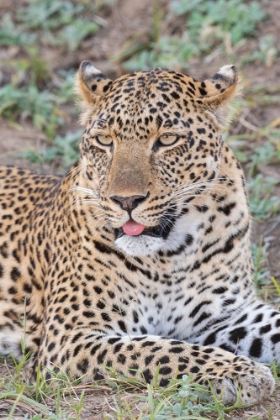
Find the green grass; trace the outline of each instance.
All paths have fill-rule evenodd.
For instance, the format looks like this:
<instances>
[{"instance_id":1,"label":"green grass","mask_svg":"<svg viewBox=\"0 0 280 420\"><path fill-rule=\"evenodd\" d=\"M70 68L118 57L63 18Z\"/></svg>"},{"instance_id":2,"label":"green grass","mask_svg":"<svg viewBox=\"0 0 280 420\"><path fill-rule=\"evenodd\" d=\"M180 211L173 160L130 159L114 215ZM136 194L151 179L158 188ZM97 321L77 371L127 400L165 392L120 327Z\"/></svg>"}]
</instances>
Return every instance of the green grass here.
<instances>
[{"instance_id":1,"label":"green grass","mask_svg":"<svg viewBox=\"0 0 280 420\"><path fill-rule=\"evenodd\" d=\"M54 139L51 146L36 151L27 150L22 153L21 156L26 158L31 162L41 165L44 163L53 163L60 167L60 169L66 171L72 164L78 160L79 154L79 142L82 136L82 130L78 130L77 132L70 132L62 136L57 135Z\"/></svg>"},{"instance_id":2,"label":"green grass","mask_svg":"<svg viewBox=\"0 0 280 420\"><path fill-rule=\"evenodd\" d=\"M125 67L130 70L145 69L152 67L168 67L188 69L187 60L209 54L215 49L218 52L224 52L237 46L247 38L255 35L258 23L265 19L266 15L257 2L251 2L245 3L241 0L207 0L174 0L170 1L169 21L180 15L186 20L182 30L177 30L173 36L161 34L159 21L163 18L160 12L155 6L152 35L149 43L135 45L135 39L133 42L136 54L125 62ZM260 41L259 49L256 53L255 60L262 59L269 43L271 60L276 56L276 50L274 46L274 40L271 36ZM125 57L125 51L122 52L116 59ZM127 45L129 57L132 45Z\"/></svg>"},{"instance_id":3,"label":"green grass","mask_svg":"<svg viewBox=\"0 0 280 420\"><path fill-rule=\"evenodd\" d=\"M38 86L38 82L46 74L44 63L41 63L39 68L37 65L37 58L29 63L27 70L30 70L30 84L20 87L15 83L9 83L0 88L0 115L12 123L23 119L31 121L33 126L47 137L50 146L55 145L59 142L58 130L65 125L65 119L62 105L74 101L73 86L74 75L73 71L63 72L58 73L56 82L59 86L42 90ZM65 151L69 150L69 155L64 156L64 161L72 164L75 159L71 148L66 145ZM50 161L49 157L51 152L45 154L46 158L46 163ZM74 110L74 115L78 118L77 110ZM69 144L70 140L67 138L65 143ZM20 62L23 68L25 63ZM77 142L80 139L76 138Z\"/></svg>"},{"instance_id":4,"label":"green grass","mask_svg":"<svg viewBox=\"0 0 280 420\"><path fill-rule=\"evenodd\" d=\"M279 184L279 180L263 176L262 174L258 174L255 178L249 178L247 182L247 186L249 194L249 202L252 214L256 220L260 220L267 219L273 216L277 216L280 217L280 197L273 194L275 186Z\"/></svg>"},{"instance_id":5,"label":"green grass","mask_svg":"<svg viewBox=\"0 0 280 420\"><path fill-rule=\"evenodd\" d=\"M85 401L94 403L94 394L111 391L110 403L104 414L104 419L133 420L139 419L144 420L153 420L184 419L193 420L198 419L202 420L211 418L224 419L229 412L242 406L238 403L227 408L211 389L192 383L192 377L187 375L179 380L171 380L167 387L161 388L154 384L146 384L121 375L112 373L111 379L93 384L82 384L62 374L57 375L49 382L40 379L39 373L35 386L28 383L26 372L23 367L24 361L14 362L14 368L10 362L9 372L0 380L0 400L9 401L10 407L7 418L12 420L18 409L26 409L26 419L54 419L59 420L80 419ZM275 372L278 366L274 366Z\"/></svg>"},{"instance_id":6,"label":"green grass","mask_svg":"<svg viewBox=\"0 0 280 420\"><path fill-rule=\"evenodd\" d=\"M196 37L208 27L212 27L217 29L216 33L214 32L218 39L228 33L232 44L236 44L244 38L252 36L256 33L256 25L266 17L265 13L261 8L258 2L253 1L246 3L240 0L216 0L218 1L210 0L206 1L202 0L195 1L183 0L173 0L171 3L171 11L178 15L185 15L187 19L186 24L192 38ZM210 42L205 48L213 46ZM213 42L217 41L214 37Z\"/></svg>"},{"instance_id":7,"label":"green grass","mask_svg":"<svg viewBox=\"0 0 280 420\"><path fill-rule=\"evenodd\" d=\"M267 265L268 249L270 244L268 240L264 241L262 235L258 244L252 244L252 253L254 264L255 269L254 278L255 287L259 288L264 285L267 285L269 281L271 275Z\"/></svg>"},{"instance_id":8,"label":"green grass","mask_svg":"<svg viewBox=\"0 0 280 420\"><path fill-rule=\"evenodd\" d=\"M12 45L25 46L34 46L40 44L54 46L65 45L69 51L74 51L79 47L83 39L97 31L99 27L98 23L93 20L96 7L87 5L87 10L91 10L91 19L84 18L83 13L86 9L86 4L79 1L77 5L70 1L58 0L47 0L43 2L39 0L28 0L26 5L18 9L14 16L7 14L2 17L0 33L0 45L10 46ZM43 33L43 38L39 35Z\"/></svg>"},{"instance_id":9,"label":"green grass","mask_svg":"<svg viewBox=\"0 0 280 420\"><path fill-rule=\"evenodd\" d=\"M23 23L25 27L29 29L52 30L58 29L62 26L72 23L77 14L83 10L83 5L81 4L76 5L70 1L58 0L45 0L43 3L39 0L27 0L28 5L19 9L16 14L17 20Z\"/></svg>"},{"instance_id":10,"label":"green grass","mask_svg":"<svg viewBox=\"0 0 280 420\"><path fill-rule=\"evenodd\" d=\"M94 397L105 392L109 401L104 412L104 420L126 420L130 419L153 420L183 419L190 420L218 419L219 420L226 419L233 410L243 408L239 402L232 406L225 406L212 390L192 382L192 377L187 375L178 380L171 380L169 385L164 388L158 387L157 383L148 384L114 373L110 367L111 379L91 384L82 384L63 374L55 374L52 380L47 382L42 379L39 371L35 386L29 383L28 378L24 365L25 359L19 362L13 361L8 362L8 373L0 380L0 400L9 402L10 408L7 413L8 419L13 419L18 409L25 410L26 414L24 418L30 420L38 419L42 420L47 419L61 420L80 419L85 404L94 404ZM274 363L271 367L276 379L279 371L280 366Z\"/></svg>"},{"instance_id":11,"label":"green grass","mask_svg":"<svg viewBox=\"0 0 280 420\"><path fill-rule=\"evenodd\" d=\"M24 46L33 45L37 39L37 35L23 32L15 23L12 18L11 14L4 14L0 22L0 45L9 46Z\"/></svg>"},{"instance_id":12,"label":"green grass","mask_svg":"<svg viewBox=\"0 0 280 420\"><path fill-rule=\"evenodd\" d=\"M39 91L36 85L31 85L21 88L15 87L11 84L9 84L0 88L0 115L11 121L19 118L20 117L30 118L35 128L46 133L47 137L51 137L56 130L63 122L56 99L57 99L49 90Z\"/></svg>"}]
</instances>

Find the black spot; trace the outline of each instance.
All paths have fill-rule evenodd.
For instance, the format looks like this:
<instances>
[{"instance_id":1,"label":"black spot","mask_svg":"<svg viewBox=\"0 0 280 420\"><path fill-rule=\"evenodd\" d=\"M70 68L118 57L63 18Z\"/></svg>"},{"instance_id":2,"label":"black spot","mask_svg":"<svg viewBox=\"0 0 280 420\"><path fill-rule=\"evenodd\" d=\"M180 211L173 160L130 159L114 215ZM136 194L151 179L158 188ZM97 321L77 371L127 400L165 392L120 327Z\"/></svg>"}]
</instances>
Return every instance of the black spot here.
<instances>
[{"instance_id":1,"label":"black spot","mask_svg":"<svg viewBox=\"0 0 280 420\"><path fill-rule=\"evenodd\" d=\"M255 338L252 343L250 348L249 351L250 356L253 357L257 358L261 356L262 350L262 340L259 338Z\"/></svg>"},{"instance_id":2,"label":"black spot","mask_svg":"<svg viewBox=\"0 0 280 420\"><path fill-rule=\"evenodd\" d=\"M143 374L143 375L145 379L146 383L150 383L152 381L153 377L153 375L152 375L150 370L148 369L147 369L141 373Z\"/></svg>"},{"instance_id":3,"label":"black spot","mask_svg":"<svg viewBox=\"0 0 280 420\"><path fill-rule=\"evenodd\" d=\"M240 327L235 329L230 332L229 338L232 342L236 343L240 340L246 337L247 333L246 329L244 327Z\"/></svg>"},{"instance_id":4,"label":"black spot","mask_svg":"<svg viewBox=\"0 0 280 420\"><path fill-rule=\"evenodd\" d=\"M194 366L190 368L190 372L193 373L198 373L199 371L199 367L198 366Z\"/></svg>"},{"instance_id":5,"label":"black spot","mask_svg":"<svg viewBox=\"0 0 280 420\"><path fill-rule=\"evenodd\" d=\"M147 329L143 326L142 327L141 325L140 330L142 334L147 334Z\"/></svg>"},{"instance_id":6,"label":"black spot","mask_svg":"<svg viewBox=\"0 0 280 420\"><path fill-rule=\"evenodd\" d=\"M188 245L192 245L192 244L194 240L193 236L189 234L187 234L185 240L185 244Z\"/></svg>"},{"instance_id":7,"label":"black spot","mask_svg":"<svg viewBox=\"0 0 280 420\"><path fill-rule=\"evenodd\" d=\"M272 343L276 344L276 343L280 342L280 334L278 333L273 335L272 334L271 339Z\"/></svg>"},{"instance_id":8,"label":"black spot","mask_svg":"<svg viewBox=\"0 0 280 420\"><path fill-rule=\"evenodd\" d=\"M141 347L143 348L144 347L150 347L154 345L156 343L153 341L147 341L143 342L143 343Z\"/></svg>"},{"instance_id":9,"label":"black spot","mask_svg":"<svg viewBox=\"0 0 280 420\"><path fill-rule=\"evenodd\" d=\"M204 346L214 344L216 340L216 332L214 332L210 334L205 340L203 344Z\"/></svg>"},{"instance_id":10,"label":"black spot","mask_svg":"<svg viewBox=\"0 0 280 420\"><path fill-rule=\"evenodd\" d=\"M48 264L50 263L48 250L46 248L44 251L44 255L45 259Z\"/></svg>"},{"instance_id":11,"label":"black spot","mask_svg":"<svg viewBox=\"0 0 280 420\"><path fill-rule=\"evenodd\" d=\"M108 339L108 344L114 344L119 341L120 341L121 338L119 337L115 337Z\"/></svg>"},{"instance_id":12,"label":"black spot","mask_svg":"<svg viewBox=\"0 0 280 420\"><path fill-rule=\"evenodd\" d=\"M196 326L203 322L204 321L211 316L211 313L209 313L203 312L199 317L194 323L194 326Z\"/></svg>"},{"instance_id":13,"label":"black spot","mask_svg":"<svg viewBox=\"0 0 280 420\"><path fill-rule=\"evenodd\" d=\"M90 352L90 353L92 356L95 355L96 351L101 347L101 343L98 344L92 347L91 351Z\"/></svg>"},{"instance_id":14,"label":"black spot","mask_svg":"<svg viewBox=\"0 0 280 420\"><path fill-rule=\"evenodd\" d=\"M159 373L160 374L165 375L169 375L172 371L172 369L168 366L164 366L160 368Z\"/></svg>"},{"instance_id":15,"label":"black spot","mask_svg":"<svg viewBox=\"0 0 280 420\"><path fill-rule=\"evenodd\" d=\"M100 372L98 369L99 368L94 368L93 371L93 378L95 381L99 380L103 380L104 378L104 377Z\"/></svg>"},{"instance_id":16,"label":"black spot","mask_svg":"<svg viewBox=\"0 0 280 420\"><path fill-rule=\"evenodd\" d=\"M123 343L119 343L115 345L114 348L113 353L115 354L119 352L123 346Z\"/></svg>"},{"instance_id":17,"label":"black spot","mask_svg":"<svg viewBox=\"0 0 280 420\"><path fill-rule=\"evenodd\" d=\"M108 313L103 313L105 312L101 313L102 319L107 322L111 322L111 318Z\"/></svg>"},{"instance_id":18,"label":"black spot","mask_svg":"<svg viewBox=\"0 0 280 420\"><path fill-rule=\"evenodd\" d=\"M53 342L49 344L48 348L48 352L51 352L55 347L55 343Z\"/></svg>"},{"instance_id":19,"label":"black spot","mask_svg":"<svg viewBox=\"0 0 280 420\"><path fill-rule=\"evenodd\" d=\"M8 293L12 295L15 294L19 293L18 292L17 288L13 286L8 289Z\"/></svg>"},{"instance_id":20,"label":"black spot","mask_svg":"<svg viewBox=\"0 0 280 420\"><path fill-rule=\"evenodd\" d=\"M10 274L13 281L17 281L21 275L21 272L18 270L19 269L15 267L12 269Z\"/></svg>"},{"instance_id":21,"label":"black spot","mask_svg":"<svg viewBox=\"0 0 280 420\"><path fill-rule=\"evenodd\" d=\"M221 287L223 286L219 287L213 290L212 293L215 294L221 294L225 293L228 289L227 287Z\"/></svg>"},{"instance_id":22,"label":"black spot","mask_svg":"<svg viewBox=\"0 0 280 420\"><path fill-rule=\"evenodd\" d=\"M262 334L268 333L271 329L271 325L267 324L269 325L264 326L259 329L259 333Z\"/></svg>"},{"instance_id":23,"label":"black spot","mask_svg":"<svg viewBox=\"0 0 280 420\"><path fill-rule=\"evenodd\" d=\"M118 324L120 328L123 332L127 333L127 329L125 324L123 320L119 320L118 323Z\"/></svg>"},{"instance_id":24,"label":"black spot","mask_svg":"<svg viewBox=\"0 0 280 420\"><path fill-rule=\"evenodd\" d=\"M135 363L133 364L129 367L129 371L131 375L135 376L139 368L138 364Z\"/></svg>"},{"instance_id":25,"label":"black spot","mask_svg":"<svg viewBox=\"0 0 280 420\"><path fill-rule=\"evenodd\" d=\"M179 372L183 372L186 371L187 367L187 365L185 364L179 364L178 366L178 370Z\"/></svg>"},{"instance_id":26,"label":"black spot","mask_svg":"<svg viewBox=\"0 0 280 420\"><path fill-rule=\"evenodd\" d=\"M80 344L76 346L74 350L73 355L75 357L78 355L82 347L82 345Z\"/></svg>"},{"instance_id":27,"label":"black spot","mask_svg":"<svg viewBox=\"0 0 280 420\"><path fill-rule=\"evenodd\" d=\"M81 363L77 363L77 369L81 371L84 374L86 374L89 366L89 360L86 358L84 358Z\"/></svg>"},{"instance_id":28,"label":"black spot","mask_svg":"<svg viewBox=\"0 0 280 420\"><path fill-rule=\"evenodd\" d=\"M153 359L154 359L155 355L148 355L150 356L146 356L145 359L145 365L149 365Z\"/></svg>"},{"instance_id":29,"label":"black spot","mask_svg":"<svg viewBox=\"0 0 280 420\"><path fill-rule=\"evenodd\" d=\"M184 351L184 348L182 347L174 346L176 347L172 347L169 349L169 353L180 353Z\"/></svg>"},{"instance_id":30,"label":"black spot","mask_svg":"<svg viewBox=\"0 0 280 420\"><path fill-rule=\"evenodd\" d=\"M104 362L105 357L108 351L108 349L104 349L101 353L99 353L97 357L97 361L99 364L103 364Z\"/></svg>"},{"instance_id":31,"label":"black spot","mask_svg":"<svg viewBox=\"0 0 280 420\"><path fill-rule=\"evenodd\" d=\"M101 294L102 293L102 289L98 286L94 286L94 289L97 294Z\"/></svg>"},{"instance_id":32,"label":"black spot","mask_svg":"<svg viewBox=\"0 0 280 420\"><path fill-rule=\"evenodd\" d=\"M71 342L74 343L75 343L84 335L80 332L78 333L73 337Z\"/></svg>"},{"instance_id":33,"label":"black spot","mask_svg":"<svg viewBox=\"0 0 280 420\"><path fill-rule=\"evenodd\" d=\"M193 318L199 311L204 305L208 305L212 303L210 300L206 300L208 301L203 301L194 308L193 310L189 315L189 317Z\"/></svg>"},{"instance_id":34,"label":"black spot","mask_svg":"<svg viewBox=\"0 0 280 420\"><path fill-rule=\"evenodd\" d=\"M178 95L174 90L171 94L171 96L175 99L179 99L180 97L179 93Z\"/></svg>"},{"instance_id":35,"label":"black spot","mask_svg":"<svg viewBox=\"0 0 280 420\"><path fill-rule=\"evenodd\" d=\"M30 285L26 283L25 282L23 289L26 293L31 293L32 292L32 288L31 285Z\"/></svg>"},{"instance_id":36,"label":"black spot","mask_svg":"<svg viewBox=\"0 0 280 420\"><path fill-rule=\"evenodd\" d=\"M157 362L157 363L164 364L169 363L170 361L169 357L166 355L164 356L162 356Z\"/></svg>"},{"instance_id":37,"label":"black spot","mask_svg":"<svg viewBox=\"0 0 280 420\"><path fill-rule=\"evenodd\" d=\"M123 354L119 354L117 360L119 363L124 364L126 363L126 356Z\"/></svg>"},{"instance_id":38,"label":"black spot","mask_svg":"<svg viewBox=\"0 0 280 420\"><path fill-rule=\"evenodd\" d=\"M161 379L159 383L159 386L162 387L166 387L169 383L169 379Z\"/></svg>"},{"instance_id":39,"label":"black spot","mask_svg":"<svg viewBox=\"0 0 280 420\"><path fill-rule=\"evenodd\" d=\"M222 305L223 307L228 306L234 303L235 303L236 299L232 298L233 299L228 299L224 301Z\"/></svg>"},{"instance_id":40,"label":"black spot","mask_svg":"<svg viewBox=\"0 0 280 420\"><path fill-rule=\"evenodd\" d=\"M135 323L138 323L139 321L138 313L134 310L133 313L133 319Z\"/></svg>"},{"instance_id":41,"label":"black spot","mask_svg":"<svg viewBox=\"0 0 280 420\"><path fill-rule=\"evenodd\" d=\"M253 323L258 323L262 321L263 319L263 314L258 314L253 321Z\"/></svg>"},{"instance_id":42,"label":"black spot","mask_svg":"<svg viewBox=\"0 0 280 420\"><path fill-rule=\"evenodd\" d=\"M223 207L219 207L216 209L220 212L223 212L226 216L230 215L231 211L236 205L236 203L235 202L227 204Z\"/></svg>"},{"instance_id":43,"label":"black spot","mask_svg":"<svg viewBox=\"0 0 280 420\"><path fill-rule=\"evenodd\" d=\"M206 132L207 131L203 128L198 128L197 131L199 134L205 134Z\"/></svg>"},{"instance_id":44,"label":"black spot","mask_svg":"<svg viewBox=\"0 0 280 420\"><path fill-rule=\"evenodd\" d=\"M236 322L236 325L241 323L245 321L245 319L246 321L248 316L249 315L245 314L239 318Z\"/></svg>"},{"instance_id":45,"label":"black spot","mask_svg":"<svg viewBox=\"0 0 280 420\"><path fill-rule=\"evenodd\" d=\"M200 205L202 206L195 206L198 211L202 213L204 213L208 211L209 207L205 205Z\"/></svg>"}]
</instances>

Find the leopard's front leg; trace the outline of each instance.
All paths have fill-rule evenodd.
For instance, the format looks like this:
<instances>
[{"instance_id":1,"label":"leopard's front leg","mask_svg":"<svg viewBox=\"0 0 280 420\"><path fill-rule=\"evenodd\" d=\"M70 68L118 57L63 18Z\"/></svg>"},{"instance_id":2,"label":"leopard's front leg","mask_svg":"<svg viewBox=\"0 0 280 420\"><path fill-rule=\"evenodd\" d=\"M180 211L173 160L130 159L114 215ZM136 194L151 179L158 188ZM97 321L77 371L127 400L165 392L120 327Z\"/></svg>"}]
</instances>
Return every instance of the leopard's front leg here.
<instances>
[{"instance_id":1,"label":"leopard's front leg","mask_svg":"<svg viewBox=\"0 0 280 420\"><path fill-rule=\"evenodd\" d=\"M248 404L255 403L270 395L274 388L274 379L269 369L244 357L237 357L223 350L210 347L200 347L183 342L156 336L120 336L114 335L110 336L94 333L88 329L77 329L67 334L65 331L63 343L55 344L46 337L42 345L39 363L53 370L58 366L64 371L68 371L76 377L82 377L84 381L100 380L108 375L107 367L112 367L115 371L127 376L151 382L158 370L159 386L166 386L171 378L177 378L187 374L193 375L193 381L203 384L211 383L217 394L221 395L224 403L235 403L239 391L243 403Z\"/></svg>"}]
</instances>

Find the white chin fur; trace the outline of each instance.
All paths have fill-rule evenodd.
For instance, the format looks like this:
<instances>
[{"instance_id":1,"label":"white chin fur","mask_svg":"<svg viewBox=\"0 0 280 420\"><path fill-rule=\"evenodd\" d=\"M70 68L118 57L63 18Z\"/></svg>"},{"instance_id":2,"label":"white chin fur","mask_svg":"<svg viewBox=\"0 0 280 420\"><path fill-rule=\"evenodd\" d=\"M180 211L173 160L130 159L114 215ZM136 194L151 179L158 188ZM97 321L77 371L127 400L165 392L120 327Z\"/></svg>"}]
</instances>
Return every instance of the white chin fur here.
<instances>
[{"instance_id":1,"label":"white chin fur","mask_svg":"<svg viewBox=\"0 0 280 420\"><path fill-rule=\"evenodd\" d=\"M127 254L134 257L149 256L153 253L160 250L164 252L170 251L174 251L182 245L184 244L187 233L193 237L193 245L189 247L190 252L194 245L198 235L198 227L201 222L200 218L194 217L189 213L180 217L174 224L167 239L151 237L146 235L134 236L124 235L115 241L116 246L122 250Z\"/></svg>"},{"instance_id":2,"label":"white chin fur","mask_svg":"<svg viewBox=\"0 0 280 420\"><path fill-rule=\"evenodd\" d=\"M163 246L164 242L163 238L157 238L145 235L135 236L124 235L115 241L116 246L121 249L127 254L131 256L147 256L158 250Z\"/></svg>"}]
</instances>

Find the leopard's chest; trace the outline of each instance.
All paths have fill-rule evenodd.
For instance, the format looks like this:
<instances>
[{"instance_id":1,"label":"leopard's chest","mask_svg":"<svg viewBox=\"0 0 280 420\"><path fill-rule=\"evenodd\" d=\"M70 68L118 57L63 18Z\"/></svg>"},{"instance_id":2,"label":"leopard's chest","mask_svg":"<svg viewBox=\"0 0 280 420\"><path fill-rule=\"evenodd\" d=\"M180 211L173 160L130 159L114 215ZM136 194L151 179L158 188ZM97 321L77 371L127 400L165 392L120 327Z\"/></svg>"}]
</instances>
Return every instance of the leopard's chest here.
<instances>
[{"instance_id":1,"label":"leopard's chest","mask_svg":"<svg viewBox=\"0 0 280 420\"><path fill-rule=\"evenodd\" d=\"M177 272L173 272L168 281L160 281L152 283L149 279L141 278L141 286L131 289L130 299L127 303L126 312L126 324L128 333L132 335L148 334L183 339L196 335L210 324L226 318L244 303L244 294L240 292L240 288L228 274L227 267L222 268L220 263L220 271L214 275L203 275L202 271L190 273L182 267ZM216 270L210 267L210 273Z\"/></svg>"},{"instance_id":2,"label":"leopard's chest","mask_svg":"<svg viewBox=\"0 0 280 420\"><path fill-rule=\"evenodd\" d=\"M137 291L128 306L127 317L127 327L129 334L134 335L149 334L182 339L188 337L198 330L210 320L218 315L220 311L220 303L218 299L212 298L205 293L199 294L199 285L191 280L188 276L181 273L179 284L176 284L176 275L171 284L165 283L151 286L147 289L142 289Z\"/></svg>"}]
</instances>

